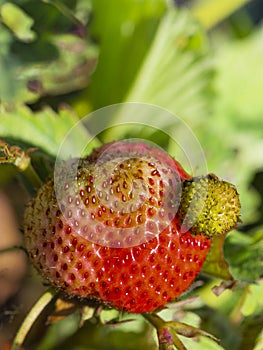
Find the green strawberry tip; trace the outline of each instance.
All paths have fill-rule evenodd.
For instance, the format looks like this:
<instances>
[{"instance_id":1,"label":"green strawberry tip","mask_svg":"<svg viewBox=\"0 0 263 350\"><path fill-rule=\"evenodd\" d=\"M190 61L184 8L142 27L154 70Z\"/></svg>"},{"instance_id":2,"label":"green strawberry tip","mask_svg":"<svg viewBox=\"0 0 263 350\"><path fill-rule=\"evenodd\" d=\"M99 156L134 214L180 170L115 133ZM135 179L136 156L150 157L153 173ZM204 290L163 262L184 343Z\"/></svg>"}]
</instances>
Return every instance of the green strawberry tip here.
<instances>
[{"instance_id":1,"label":"green strawberry tip","mask_svg":"<svg viewBox=\"0 0 263 350\"><path fill-rule=\"evenodd\" d=\"M220 180L215 174L208 174L207 176L195 177L189 180L184 180L182 184L181 200L178 212L182 227L190 230L191 234L195 235L200 234L207 236L209 238L220 235L224 235L236 227L238 222L241 222L240 215L240 211L241 207L238 193L236 187L232 184L228 182Z\"/></svg>"}]
</instances>

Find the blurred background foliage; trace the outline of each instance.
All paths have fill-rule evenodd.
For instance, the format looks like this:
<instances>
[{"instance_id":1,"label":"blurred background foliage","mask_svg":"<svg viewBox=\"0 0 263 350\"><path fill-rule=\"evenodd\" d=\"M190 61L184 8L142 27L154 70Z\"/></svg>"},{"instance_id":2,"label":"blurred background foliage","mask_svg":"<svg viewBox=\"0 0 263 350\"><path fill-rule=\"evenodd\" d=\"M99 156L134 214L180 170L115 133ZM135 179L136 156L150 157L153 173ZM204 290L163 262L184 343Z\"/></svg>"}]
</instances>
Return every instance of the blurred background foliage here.
<instances>
[{"instance_id":1,"label":"blurred background foliage","mask_svg":"<svg viewBox=\"0 0 263 350\"><path fill-rule=\"evenodd\" d=\"M222 339L220 346L207 339L183 340L189 349L262 350L263 346L263 280L262 254L263 248L263 68L263 51L262 0L194 0L190 1L148 0L19 0L11 2L0 0L0 138L24 148L37 147L38 151L32 155L32 162L44 178L51 172L60 145L68 131L80 119L98 108L122 102L144 102L161 106L183 119L196 135L205 153L209 171L237 185L241 198L243 224L226 238L224 249L230 272L239 282L233 291L228 289L216 297L211 289L221 281L204 274L199 277L199 287L190 291L183 299L193 295L200 295L198 300L183 307L180 311L173 308L165 311L170 318L179 318L192 324L201 326ZM84 349L157 349L156 340L152 331L140 316L132 317L135 321L112 326L101 326L92 318L86 321L83 327L77 330L78 312L47 328L34 329L30 340L36 342L33 348L38 350L59 349L79 350ZM12 336L23 315L43 289L37 276L30 269L20 286L16 285L2 302L0 337L0 346ZM10 165L0 164L0 186L16 210L18 225L22 225L23 208L28 197L17 181L17 171ZM176 157L176 148L162 132L141 131L139 135L159 144ZM138 137L137 128L119 129L110 134L106 131L98 136L97 143L128 137ZM2 227L0 241L1 247L5 247L4 232ZM107 311L110 320L116 317L113 311ZM85 141L86 134L84 130L78 137ZM150 122L151 116L145 115L144 123ZM9 269L4 260L0 269ZM105 125L112 124L110 118Z\"/></svg>"}]
</instances>

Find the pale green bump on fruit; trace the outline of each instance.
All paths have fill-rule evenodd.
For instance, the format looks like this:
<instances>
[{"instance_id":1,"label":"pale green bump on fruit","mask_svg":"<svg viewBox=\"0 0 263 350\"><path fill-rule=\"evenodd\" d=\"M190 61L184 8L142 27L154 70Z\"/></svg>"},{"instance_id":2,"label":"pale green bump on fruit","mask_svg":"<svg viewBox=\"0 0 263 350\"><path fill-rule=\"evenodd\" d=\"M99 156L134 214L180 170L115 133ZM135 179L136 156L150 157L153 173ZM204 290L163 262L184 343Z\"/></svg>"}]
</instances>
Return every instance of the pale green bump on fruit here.
<instances>
[{"instance_id":1,"label":"pale green bump on fruit","mask_svg":"<svg viewBox=\"0 0 263 350\"><path fill-rule=\"evenodd\" d=\"M219 180L217 176L213 174L208 174L207 176L195 177L190 180L183 181L182 188L181 201L178 213L182 223L189 228L192 234L203 234L210 238L217 235L221 235L225 234L236 227L238 221L240 221L240 206L239 196L235 186L228 182Z\"/></svg>"}]
</instances>

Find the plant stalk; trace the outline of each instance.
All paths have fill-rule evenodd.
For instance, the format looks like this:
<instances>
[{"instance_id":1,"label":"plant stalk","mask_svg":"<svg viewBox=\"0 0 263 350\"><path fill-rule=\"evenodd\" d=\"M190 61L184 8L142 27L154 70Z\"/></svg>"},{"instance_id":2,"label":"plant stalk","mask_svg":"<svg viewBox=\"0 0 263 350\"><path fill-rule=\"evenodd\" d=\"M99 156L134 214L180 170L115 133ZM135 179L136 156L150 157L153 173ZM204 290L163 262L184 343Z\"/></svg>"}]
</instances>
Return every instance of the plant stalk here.
<instances>
[{"instance_id":1,"label":"plant stalk","mask_svg":"<svg viewBox=\"0 0 263 350\"><path fill-rule=\"evenodd\" d=\"M27 253L26 249L22 246L14 245L16 246L13 246L5 248L0 249L0 254L2 254L12 252L14 251L21 250L25 252L27 255Z\"/></svg>"},{"instance_id":2,"label":"plant stalk","mask_svg":"<svg viewBox=\"0 0 263 350\"><path fill-rule=\"evenodd\" d=\"M38 189L42 186L43 182L42 181L38 175L30 162L28 166L22 173L29 181L30 183L34 188L34 189Z\"/></svg>"},{"instance_id":3,"label":"plant stalk","mask_svg":"<svg viewBox=\"0 0 263 350\"><path fill-rule=\"evenodd\" d=\"M10 350L19 350L21 349L26 337L36 320L44 309L52 300L56 295L57 294L55 290L51 287L42 295L29 312L20 327L15 337L11 346Z\"/></svg>"}]
</instances>

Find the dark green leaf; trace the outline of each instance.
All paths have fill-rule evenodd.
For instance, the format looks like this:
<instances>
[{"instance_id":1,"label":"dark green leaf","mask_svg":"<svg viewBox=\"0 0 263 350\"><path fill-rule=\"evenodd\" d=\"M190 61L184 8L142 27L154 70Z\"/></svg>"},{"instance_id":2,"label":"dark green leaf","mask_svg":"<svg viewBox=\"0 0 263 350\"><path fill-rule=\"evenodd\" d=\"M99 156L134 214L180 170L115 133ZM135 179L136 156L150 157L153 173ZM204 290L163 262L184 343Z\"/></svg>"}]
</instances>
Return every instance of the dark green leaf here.
<instances>
[{"instance_id":1,"label":"dark green leaf","mask_svg":"<svg viewBox=\"0 0 263 350\"><path fill-rule=\"evenodd\" d=\"M258 242L254 242L252 237L242 234L236 231L234 231L227 237L225 247L225 256L230 266L230 271L234 278L238 280L250 283L254 283L259 277L263 275L263 266L262 253L263 249L262 240Z\"/></svg>"}]
</instances>

